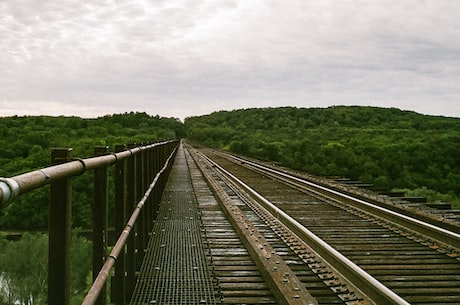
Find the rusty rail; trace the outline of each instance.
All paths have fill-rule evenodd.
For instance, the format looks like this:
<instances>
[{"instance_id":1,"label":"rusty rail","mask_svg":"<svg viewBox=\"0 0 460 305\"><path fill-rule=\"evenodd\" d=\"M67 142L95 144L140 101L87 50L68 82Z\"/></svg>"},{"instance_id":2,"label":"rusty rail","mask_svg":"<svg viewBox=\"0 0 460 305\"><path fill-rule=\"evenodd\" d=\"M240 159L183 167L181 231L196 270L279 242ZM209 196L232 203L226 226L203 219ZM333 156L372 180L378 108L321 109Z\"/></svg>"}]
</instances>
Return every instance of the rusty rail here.
<instances>
[{"instance_id":1,"label":"rusty rail","mask_svg":"<svg viewBox=\"0 0 460 305\"><path fill-rule=\"evenodd\" d=\"M125 145L116 146L116 153L108 153L108 147L96 147L95 157L84 159L73 159L71 148L53 149L51 155L52 166L8 178L0 178L0 209L9 204L17 197L44 186L50 184L49 260L48 291L48 305L70 305L70 270L71 194L72 178L94 169L94 177L93 230L94 234L93 251L93 272L102 268L101 272L109 271L116 262L114 285L115 304L125 304L133 290L126 282L135 279L136 264L141 258L135 257L142 254L152 222L148 217L153 217L156 210L154 206L159 201L165 181L165 174L177 150L178 140L172 140L145 145L130 145L128 150ZM109 257L105 259L105 253L107 246L107 168L115 164L115 229L121 236ZM104 286L102 284L95 297L89 298L88 304L106 304ZM132 235L128 238L129 232L133 229L140 231L136 240ZM122 255L126 240L130 240L127 245L128 256ZM147 202L142 217L138 218L141 209ZM134 211L131 217L127 214L133 207ZM94 276L96 282L100 284L100 278ZM123 229L124 224L129 217L128 225ZM104 295L97 301L97 295ZM146 181L153 181L149 186ZM153 193L153 199L148 196Z\"/></svg>"},{"instance_id":2,"label":"rusty rail","mask_svg":"<svg viewBox=\"0 0 460 305\"><path fill-rule=\"evenodd\" d=\"M395 293L384 285L336 250L279 208L265 198L228 171L205 155L200 153L200 156L208 162L224 176L247 192L251 196L264 208L277 217L277 219L298 236L315 252L324 259L338 271L364 293L378 304L383 304L408 305L408 303Z\"/></svg>"},{"instance_id":3,"label":"rusty rail","mask_svg":"<svg viewBox=\"0 0 460 305\"><path fill-rule=\"evenodd\" d=\"M286 263L273 249L251 220L244 215L238 206L232 203L232 199L213 177L206 167L201 163L196 162L208 184L212 187L232 225L240 238L246 246L251 256L259 267L261 271L279 303L285 305L318 305L317 301L306 289L302 283ZM218 165L208 158L201 154L203 160L207 161L209 166L217 168L223 173L223 168Z\"/></svg>"},{"instance_id":4,"label":"rusty rail","mask_svg":"<svg viewBox=\"0 0 460 305\"><path fill-rule=\"evenodd\" d=\"M406 215L382 206L376 205L370 202L340 191L332 189L304 179L282 172L276 170L241 158L236 156L228 155L230 158L261 171L279 180L285 181L292 185L300 185L301 189L307 187L310 191L333 201L340 200L364 212L400 226L407 228L422 235L430 238L440 243L457 250L457 252L460 248L460 233L456 232L455 229L451 230L430 223L412 216Z\"/></svg>"}]
</instances>

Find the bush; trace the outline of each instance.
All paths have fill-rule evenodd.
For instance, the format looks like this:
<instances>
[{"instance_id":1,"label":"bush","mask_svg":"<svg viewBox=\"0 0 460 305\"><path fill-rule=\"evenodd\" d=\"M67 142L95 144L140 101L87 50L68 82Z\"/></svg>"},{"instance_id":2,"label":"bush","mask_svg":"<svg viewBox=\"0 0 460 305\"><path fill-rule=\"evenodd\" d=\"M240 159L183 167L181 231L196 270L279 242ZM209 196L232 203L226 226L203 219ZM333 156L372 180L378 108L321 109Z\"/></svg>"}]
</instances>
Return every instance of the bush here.
<instances>
[{"instance_id":1,"label":"bush","mask_svg":"<svg viewBox=\"0 0 460 305\"><path fill-rule=\"evenodd\" d=\"M16 241L8 241L4 235L0 235L0 246L2 250L0 253L0 272L2 284L2 288L0 291L0 304L14 304L19 301L22 304L31 304L36 305L47 304L48 251L48 235L43 233L24 233L22 237ZM88 284L87 280L91 275L91 242L84 238L78 236L78 230L75 231L72 237L71 270L71 281L72 303L82 301L88 289Z\"/></svg>"}]
</instances>

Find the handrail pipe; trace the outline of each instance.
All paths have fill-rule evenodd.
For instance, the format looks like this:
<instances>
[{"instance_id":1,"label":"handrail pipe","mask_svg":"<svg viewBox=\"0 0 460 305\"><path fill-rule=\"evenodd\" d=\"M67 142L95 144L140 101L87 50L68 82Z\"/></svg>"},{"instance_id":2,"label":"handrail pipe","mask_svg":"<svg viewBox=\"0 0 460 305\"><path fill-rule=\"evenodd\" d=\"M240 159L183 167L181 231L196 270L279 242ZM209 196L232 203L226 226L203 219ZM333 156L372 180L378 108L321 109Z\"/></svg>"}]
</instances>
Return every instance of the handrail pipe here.
<instances>
[{"instance_id":1,"label":"handrail pipe","mask_svg":"<svg viewBox=\"0 0 460 305\"><path fill-rule=\"evenodd\" d=\"M128 303L133 290L136 271L147 243L149 230L153 219L148 218L155 216L156 206L159 202L172 161L177 151L179 141L171 140L144 145L116 145L114 153L109 153L106 146L95 148L95 157L80 159L72 158L72 148L53 149L51 153L51 166L8 178L0 178L0 208L4 208L19 196L44 186L50 184L48 298L48 305L70 305L70 249L71 229L72 179L90 170L94 170L93 221L93 273L94 283L84 302L88 304L107 305L105 283L111 269L115 264L115 275L112 282L113 294L112 303L119 305ZM115 195L114 221L115 233L120 235L110 255L106 258L107 244L108 166L115 165L114 175ZM132 230L136 230L136 234L129 234ZM128 256L124 255L126 246ZM145 211L140 211L146 205Z\"/></svg>"}]
</instances>

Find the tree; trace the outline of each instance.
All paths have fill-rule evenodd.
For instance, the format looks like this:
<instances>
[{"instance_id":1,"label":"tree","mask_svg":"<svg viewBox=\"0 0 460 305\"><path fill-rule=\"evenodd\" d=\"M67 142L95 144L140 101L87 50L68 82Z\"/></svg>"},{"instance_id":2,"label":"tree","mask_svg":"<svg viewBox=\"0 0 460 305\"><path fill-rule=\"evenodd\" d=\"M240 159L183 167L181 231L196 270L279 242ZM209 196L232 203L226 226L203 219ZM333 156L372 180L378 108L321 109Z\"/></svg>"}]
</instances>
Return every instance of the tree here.
<instances>
[{"instance_id":1,"label":"tree","mask_svg":"<svg viewBox=\"0 0 460 305\"><path fill-rule=\"evenodd\" d=\"M43 233L25 233L18 241L10 241L6 240L5 236L0 236L0 245L2 250L0 253L0 271L1 279L5 285L0 292L0 304L6 304L11 305L18 301L22 304L39 305L46 305L47 295L48 257L48 235ZM72 236L71 261L72 291L71 302L80 304L84 297L88 289L87 280L91 275L91 242L79 235L79 231L75 230Z\"/></svg>"},{"instance_id":2,"label":"tree","mask_svg":"<svg viewBox=\"0 0 460 305\"><path fill-rule=\"evenodd\" d=\"M23 304L45 304L47 289L47 235L43 234L35 234L25 233L19 241L11 242L6 242L3 237L2 251L0 254L0 267L2 278L7 284L8 293L4 298L7 304L12 304L18 300Z\"/></svg>"},{"instance_id":3,"label":"tree","mask_svg":"<svg viewBox=\"0 0 460 305\"><path fill-rule=\"evenodd\" d=\"M390 108L336 106L322 109L318 108L297 108L291 107L248 109L216 112L205 116L187 118L184 123L188 138L200 144L232 151L256 158L278 162L285 166L306 171L312 174L334 176L340 175L352 179L360 179L383 187L396 188L419 188L425 186L430 189L447 194L453 193L452 200L460 196L460 191L457 177L460 170L460 119L422 115L413 112Z\"/></svg>"}]
</instances>

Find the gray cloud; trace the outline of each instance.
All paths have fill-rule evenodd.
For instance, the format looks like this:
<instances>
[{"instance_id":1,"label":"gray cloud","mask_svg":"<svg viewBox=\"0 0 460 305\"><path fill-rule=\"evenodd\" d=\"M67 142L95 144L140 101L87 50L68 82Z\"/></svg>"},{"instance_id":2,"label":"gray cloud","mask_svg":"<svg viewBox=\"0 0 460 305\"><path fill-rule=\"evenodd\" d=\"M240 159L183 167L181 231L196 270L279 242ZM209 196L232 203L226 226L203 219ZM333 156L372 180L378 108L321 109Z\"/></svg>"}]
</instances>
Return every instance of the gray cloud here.
<instances>
[{"instance_id":1,"label":"gray cloud","mask_svg":"<svg viewBox=\"0 0 460 305\"><path fill-rule=\"evenodd\" d=\"M166 1L132 0L81 1L71 0L16 1L7 0L0 3L0 65L2 71L0 78L0 115L23 114L70 114L92 116L115 112L136 111L179 117L202 114L221 109L290 105L306 107L319 107L341 104L391 106L432 114L460 116L460 39L457 32L460 27L460 2L448 0L405 1L361 0L326 1L322 0L259 1L255 0L213 1L170 0Z\"/></svg>"}]
</instances>

